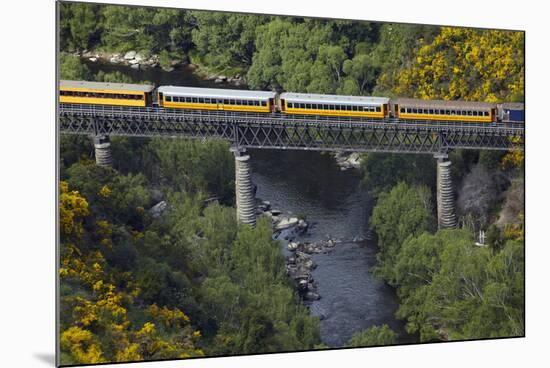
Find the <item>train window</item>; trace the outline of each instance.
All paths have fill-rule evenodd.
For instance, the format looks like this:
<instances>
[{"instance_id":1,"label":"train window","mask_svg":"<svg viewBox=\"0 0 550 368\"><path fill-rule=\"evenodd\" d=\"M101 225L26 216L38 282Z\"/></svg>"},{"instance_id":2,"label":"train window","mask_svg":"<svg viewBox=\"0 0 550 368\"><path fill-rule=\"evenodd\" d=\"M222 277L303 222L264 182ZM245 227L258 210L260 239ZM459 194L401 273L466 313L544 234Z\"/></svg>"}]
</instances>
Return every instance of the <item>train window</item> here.
<instances>
[{"instance_id":1,"label":"train window","mask_svg":"<svg viewBox=\"0 0 550 368\"><path fill-rule=\"evenodd\" d=\"M400 110L399 110L401 113L405 113L405 108L400 108Z\"/></svg>"},{"instance_id":2,"label":"train window","mask_svg":"<svg viewBox=\"0 0 550 368\"><path fill-rule=\"evenodd\" d=\"M484 114L484 116L489 116L489 112L487 111L485 111Z\"/></svg>"},{"instance_id":3,"label":"train window","mask_svg":"<svg viewBox=\"0 0 550 368\"><path fill-rule=\"evenodd\" d=\"M311 109L311 104L305 104L305 108L307 109Z\"/></svg>"},{"instance_id":4,"label":"train window","mask_svg":"<svg viewBox=\"0 0 550 368\"><path fill-rule=\"evenodd\" d=\"M311 104L311 108L313 109L317 109L317 104Z\"/></svg>"},{"instance_id":5,"label":"train window","mask_svg":"<svg viewBox=\"0 0 550 368\"><path fill-rule=\"evenodd\" d=\"M341 106L339 105L335 105L335 110L340 111L341 110Z\"/></svg>"},{"instance_id":6,"label":"train window","mask_svg":"<svg viewBox=\"0 0 550 368\"><path fill-rule=\"evenodd\" d=\"M429 109L429 114L434 114L434 110L433 109Z\"/></svg>"},{"instance_id":7,"label":"train window","mask_svg":"<svg viewBox=\"0 0 550 368\"><path fill-rule=\"evenodd\" d=\"M381 107L376 107L376 112L381 112Z\"/></svg>"},{"instance_id":8,"label":"train window","mask_svg":"<svg viewBox=\"0 0 550 368\"><path fill-rule=\"evenodd\" d=\"M267 106L267 102L265 101L260 102L262 103L262 106Z\"/></svg>"},{"instance_id":9,"label":"train window","mask_svg":"<svg viewBox=\"0 0 550 368\"><path fill-rule=\"evenodd\" d=\"M418 113L418 109L414 108L412 109L413 113Z\"/></svg>"},{"instance_id":10,"label":"train window","mask_svg":"<svg viewBox=\"0 0 550 368\"><path fill-rule=\"evenodd\" d=\"M210 104L210 99L209 98L205 98L204 101L204 103L209 104Z\"/></svg>"},{"instance_id":11,"label":"train window","mask_svg":"<svg viewBox=\"0 0 550 368\"><path fill-rule=\"evenodd\" d=\"M472 111L467 111L467 115L469 116L472 116Z\"/></svg>"},{"instance_id":12,"label":"train window","mask_svg":"<svg viewBox=\"0 0 550 368\"><path fill-rule=\"evenodd\" d=\"M165 96L166 100L166 101L171 102L172 102L172 96Z\"/></svg>"},{"instance_id":13,"label":"train window","mask_svg":"<svg viewBox=\"0 0 550 368\"><path fill-rule=\"evenodd\" d=\"M352 109L352 111L357 111L358 109L358 107L357 106L353 106Z\"/></svg>"},{"instance_id":14,"label":"train window","mask_svg":"<svg viewBox=\"0 0 550 368\"><path fill-rule=\"evenodd\" d=\"M478 116L478 112L477 111L473 111L473 116Z\"/></svg>"},{"instance_id":15,"label":"train window","mask_svg":"<svg viewBox=\"0 0 550 368\"><path fill-rule=\"evenodd\" d=\"M335 105L329 105L329 110L335 110Z\"/></svg>"},{"instance_id":16,"label":"train window","mask_svg":"<svg viewBox=\"0 0 550 368\"><path fill-rule=\"evenodd\" d=\"M204 98L198 98L198 103L199 103L203 104L204 102Z\"/></svg>"}]
</instances>

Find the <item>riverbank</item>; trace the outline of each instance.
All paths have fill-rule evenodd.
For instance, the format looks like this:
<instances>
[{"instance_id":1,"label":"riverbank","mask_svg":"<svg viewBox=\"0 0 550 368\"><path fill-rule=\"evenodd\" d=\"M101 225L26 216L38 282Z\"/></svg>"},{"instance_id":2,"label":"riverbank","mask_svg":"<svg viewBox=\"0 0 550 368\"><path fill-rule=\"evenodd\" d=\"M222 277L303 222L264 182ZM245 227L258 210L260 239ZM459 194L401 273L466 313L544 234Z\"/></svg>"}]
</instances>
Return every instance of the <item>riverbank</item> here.
<instances>
[{"instance_id":1,"label":"riverbank","mask_svg":"<svg viewBox=\"0 0 550 368\"><path fill-rule=\"evenodd\" d=\"M87 63L101 63L119 66L126 66L134 70L158 69L167 72L172 72L180 70L183 68L187 71L193 73L200 79L222 85L231 85L237 87L241 87L246 85L245 77L239 73L229 76L219 73L212 72L198 64L193 63L190 59L186 57L181 60L164 60L159 54L150 54L133 50L124 53L120 52L109 52L97 50L84 50L72 53L73 56L81 59Z\"/></svg>"}]
</instances>

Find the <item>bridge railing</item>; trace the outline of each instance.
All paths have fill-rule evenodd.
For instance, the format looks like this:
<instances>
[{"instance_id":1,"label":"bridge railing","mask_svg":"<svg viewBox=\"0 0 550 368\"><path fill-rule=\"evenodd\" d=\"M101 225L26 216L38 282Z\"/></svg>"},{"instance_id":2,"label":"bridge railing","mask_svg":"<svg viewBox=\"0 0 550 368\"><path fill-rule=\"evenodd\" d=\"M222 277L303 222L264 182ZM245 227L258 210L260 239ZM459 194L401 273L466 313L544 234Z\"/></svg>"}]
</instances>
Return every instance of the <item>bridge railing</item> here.
<instances>
[{"instance_id":1,"label":"bridge railing","mask_svg":"<svg viewBox=\"0 0 550 368\"><path fill-rule=\"evenodd\" d=\"M279 113L254 113L216 110L202 110L170 109L159 107L136 107L101 105L69 104L60 104L59 113L66 113L100 116L128 116L176 118L180 117L210 119L222 119L226 121L242 121L262 123L282 123L289 122L323 124L383 124L388 127L415 128L423 127L452 128L457 129L461 128L468 129L476 128L487 129L508 129L521 132L524 130L525 124L516 122L506 123L501 122L495 123L480 123L463 121L409 120L390 118L392 119L377 119L357 117L283 114Z\"/></svg>"}]
</instances>

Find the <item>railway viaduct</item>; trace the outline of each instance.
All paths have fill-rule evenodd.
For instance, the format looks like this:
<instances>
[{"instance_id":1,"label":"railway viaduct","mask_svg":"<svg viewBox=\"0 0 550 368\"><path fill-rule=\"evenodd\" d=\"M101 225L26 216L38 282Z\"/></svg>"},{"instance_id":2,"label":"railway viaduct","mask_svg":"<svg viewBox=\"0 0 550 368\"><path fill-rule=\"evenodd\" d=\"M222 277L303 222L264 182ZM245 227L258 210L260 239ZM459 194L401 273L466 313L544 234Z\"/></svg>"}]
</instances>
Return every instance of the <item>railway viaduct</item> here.
<instances>
[{"instance_id":1,"label":"railway viaduct","mask_svg":"<svg viewBox=\"0 0 550 368\"><path fill-rule=\"evenodd\" d=\"M193 111L145 107L141 108L131 107L62 104L58 105L58 127L61 134L80 134L92 136L94 141L96 164L111 167L112 160L109 136L158 137L207 139L221 139L229 141L235 157L237 219L242 223L254 226L256 222L255 201L251 176L250 155L245 151L250 148L269 149L367 152L386 152L420 154L432 154L437 161L437 215L439 228L455 228L457 224L451 174L451 163L448 159L448 151L454 149L501 150L524 150L524 123L515 123L491 125L483 123L397 120L379 121L373 119L315 116L290 116L279 114L266 114L213 111Z\"/></svg>"}]
</instances>

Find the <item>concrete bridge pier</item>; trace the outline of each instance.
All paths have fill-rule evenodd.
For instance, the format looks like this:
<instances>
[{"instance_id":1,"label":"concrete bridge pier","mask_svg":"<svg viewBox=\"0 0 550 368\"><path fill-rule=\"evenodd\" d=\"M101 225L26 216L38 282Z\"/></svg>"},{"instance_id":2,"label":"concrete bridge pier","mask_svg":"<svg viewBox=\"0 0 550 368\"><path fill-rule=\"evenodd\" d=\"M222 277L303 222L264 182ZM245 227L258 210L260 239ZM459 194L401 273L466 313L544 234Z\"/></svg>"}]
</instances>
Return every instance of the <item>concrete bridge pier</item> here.
<instances>
[{"instance_id":1,"label":"concrete bridge pier","mask_svg":"<svg viewBox=\"0 0 550 368\"><path fill-rule=\"evenodd\" d=\"M451 161L448 160L448 154L437 154L433 156L437 159L437 211L438 229L457 228L457 220L455 210L455 203L452 184L451 173Z\"/></svg>"},{"instance_id":2,"label":"concrete bridge pier","mask_svg":"<svg viewBox=\"0 0 550 368\"><path fill-rule=\"evenodd\" d=\"M105 135L94 135L93 138L95 153L96 164L100 166L108 167L112 167L112 161L111 146L109 136Z\"/></svg>"},{"instance_id":3,"label":"concrete bridge pier","mask_svg":"<svg viewBox=\"0 0 550 368\"><path fill-rule=\"evenodd\" d=\"M231 149L235 156L235 188L236 196L237 218L240 223L250 225L254 227L256 223L255 194L254 186L251 179L251 174L250 155L245 154L245 152L236 148Z\"/></svg>"}]
</instances>

